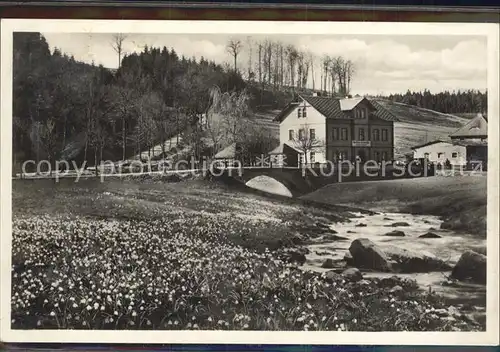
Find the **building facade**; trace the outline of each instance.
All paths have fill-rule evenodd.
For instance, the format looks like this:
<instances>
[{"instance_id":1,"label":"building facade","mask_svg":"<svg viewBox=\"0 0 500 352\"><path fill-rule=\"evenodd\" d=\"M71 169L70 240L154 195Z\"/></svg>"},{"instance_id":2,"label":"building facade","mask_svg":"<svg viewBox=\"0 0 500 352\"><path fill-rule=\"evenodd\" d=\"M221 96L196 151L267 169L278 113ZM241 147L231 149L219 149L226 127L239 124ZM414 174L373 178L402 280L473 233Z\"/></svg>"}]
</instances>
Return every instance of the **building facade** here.
<instances>
[{"instance_id":1,"label":"building facade","mask_svg":"<svg viewBox=\"0 0 500 352\"><path fill-rule=\"evenodd\" d=\"M394 123L398 119L378 103L362 97L341 99L328 97L308 96L300 96L279 113L275 120L280 122L280 144L286 143L301 151L301 158L309 163L345 160L365 162L369 160L374 160L380 162L384 160L389 161L394 159Z\"/></svg>"},{"instance_id":2,"label":"building facade","mask_svg":"<svg viewBox=\"0 0 500 352\"><path fill-rule=\"evenodd\" d=\"M438 140L413 147L413 155L414 159L426 159L433 164L446 165L446 161L448 160L451 166L463 166L467 164L466 153L466 147L460 145L456 145L451 142L439 140Z\"/></svg>"}]
</instances>

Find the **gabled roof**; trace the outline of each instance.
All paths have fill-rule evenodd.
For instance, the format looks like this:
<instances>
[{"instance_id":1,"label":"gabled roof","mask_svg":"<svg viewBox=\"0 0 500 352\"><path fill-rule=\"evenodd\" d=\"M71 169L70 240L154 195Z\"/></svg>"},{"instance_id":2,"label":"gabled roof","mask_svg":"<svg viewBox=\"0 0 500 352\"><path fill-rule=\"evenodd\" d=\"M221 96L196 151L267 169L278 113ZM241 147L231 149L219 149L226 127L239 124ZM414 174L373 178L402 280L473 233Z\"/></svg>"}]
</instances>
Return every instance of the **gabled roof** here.
<instances>
[{"instance_id":1,"label":"gabled roof","mask_svg":"<svg viewBox=\"0 0 500 352\"><path fill-rule=\"evenodd\" d=\"M363 97L355 97L357 98L352 98L340 99L340 109L343 111L350 111L362 101L366 99Z\"/></svg>"},{"instance_id":2,"label":"gabled roof","mask_svg":"<svg viewBox=\"0 0 500 352\"><path fill-rule=\"evenodd\" d=\"M364 97L343 99L329 97L313 96L299 96L324 116L327 118L338 119L349 119L353 118L344 112L351 110L361 102L365 101L373 107L372 114L383 120L390 121L398 121L397 117L374 100L370 100ZM299 103L295 101L289 104L276 116L275 121L281 122L289 113L292 109L296 107Z\"/></svg>"},{"instance_id":3,"label":"gabled roof","mask_svg":"<svg viewBox=\"0 0 500 352\"><path fill-rule=\"evenodd\" d=\"M287 148L289 148L296 152L297 153L302 153L301 151L294 147L286 143L282 143L277 147L268 153L268 154L273 155L279 154L283 154L285 153Z\"/></svg>"},{"instance_id":4,"label":"gabled roof","mask_svg":"<svg viewBox=\"0 0 500 352\"><path fill-rule=\"evenodd\" d=\"M435 140L430 142L429 142L419 145L412 147L413 150L417 149L431 145L439 143L453 144L449 141L439 140Z\"/></svg>"},{"instance_id":5,"label":"gabled roof","mask_svg":"<svg viewBox=\"0 0 500 352\"><path fill-rule=\"evenodd\" d=\"M376 110L371 113L375 115L375 116L383 120L396 122L400 120L391 112L376 101L374 100L369 100L372 105Z\"/></svg>"},{"instance_id":6,"label":"gabled roof","mask_svg":"<svg viewBox=\"0 0 500 352\"><path fill-rule=\"evenodd\" d=\"M299 103L295 101L293 101L288 104L280 112L273 120L274 121L276 121L281 122L288 114L291 110L296 107Z\"/></svg>"},{"instance_id":7,"label":"gabled roof","mask_svg":"<svg viewBox=\"0 0 500 352\"><path fill-rule=\"evenodd\" d=\"M237 144L233 143L217 153L214 157L216 159L235 159L236 157L236 145Z\"/></svg>"},{"instance_id":8,"label":"gabled roof","mask_svg":"<svg viewBox=\"0 0 500 352\"><path fill-rule=\"evenodd\" d=\"M478 114L477 116L465 125L450 135L451 138L461 138L459 137L468 138L476 138L484 136L487 136L488 132L488 125L487 120L482 114Z\"/></svg>"}]
</instances>

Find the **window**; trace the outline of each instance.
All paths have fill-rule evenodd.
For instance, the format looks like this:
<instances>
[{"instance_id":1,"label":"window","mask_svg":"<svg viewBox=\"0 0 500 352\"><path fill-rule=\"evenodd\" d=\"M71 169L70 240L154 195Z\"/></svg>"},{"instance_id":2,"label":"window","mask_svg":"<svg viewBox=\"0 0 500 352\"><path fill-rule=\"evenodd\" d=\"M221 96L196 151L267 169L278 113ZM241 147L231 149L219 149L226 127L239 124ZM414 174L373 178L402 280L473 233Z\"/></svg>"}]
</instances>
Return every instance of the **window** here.
<instances>
[{"instance_id":1,"label":"window","mask_svg":"<svg viewBox=\"0 0 500 352\"><path fill-rule=\"evenodd\" d=\"M315 129L310 129L310 140L315 140Z\"/></svg>"},{"instance_id":2,"label":"window","mask_svg":"<svg viewBox=\"0 0 500 352\"><path fill-rule=\"evenodd\" d=\"M363 109L361 111L361 117L362 119L366 118L366 111L367 110Z\"/></svg>"},{"instance_id":3,"label":"window","mask_svg":"<svg viewBox=\"0 0 500 352\"><path fill-rule=\"evenodd\" d=\"M306 107L304 107L302 113L302 115L304 118L308 116L307 115Z\"/></svg>"},{"instance_id":4,"label":"window","mask_svg":"<svg viewBox=\"0 0 500 352\"><path fill-rule=\"evenodd\" d=\"M429 153L424 153L424 158L428 159L429 157Z\"/></svg>"},{"instance_id":5,"label":"window","mask_svg":"<svg viewBox=\"0 0 500 352\"><path fill-rule=\"evenodd\" d=\"M374 153L374 157L375 161L379 162L380 160L380 152L376 151Z\"/></svg>"},{"instance_id":6,"label":"window","mask_svg":"<svg viewBox=\"0 0 500 352\"><path fill-rule=\"evenodd\" d=\"M388 130L386 129L382 129L382 141L387 141L388 139Z\"/></svg>"},{"instance_id":7,"label":"window","mask_svg":"<svg viewBox=\"0 0 500 352\"><path fill-rule=\"evenodd\" d=\"M346 159L346 155L347 155L345 151L338 151L337 154L337 160L344 160Z\"/></svg>"},{"instance_id":8,"label":"window","mask_svg":"<svg viewBox=\"0 0 500 352\"><path fill-rule=\"evenodd\" d=\"M297 114L298 118L301 118L302 116L302 108L299 107L297 110Z\"/></svg>"},{"instance_id":9,"label":"window","mask_svg":"<svg viewBox=\"0 0 500 352\"><path fill-rule=\"evenodd\" d=\"M373 140L375 141L379 141L380 139L380 133L379 129L374 129L373 132Z\"/></svg>"},{"instance_id":10,"label":"window","mask_svg":"<svg viewBox=\"0 0 500 352\"><path fill-rule=\"evenodd\" d=\"M299 140L304 140L305 136L305 131L304 129L300 129L299 132Z\"/></svg>"},{"instance_id":11,"label":"window","mask_svg":"<svg viewBox=\"0 0 500 352\"><path fill-rule=\"evenodd\" d=\"M438 152L438 158L440 158L444 157L444 153L440 152L439 154Z\"/></svg>"},{"instance_id":12,"label":"window","mask_svg":"<svg viewBox=\"0 0 500 352\"><path fill-rule=\"evenodd\" d=\"M314 163L315 161L315 152L310 152L310 163Z\"/></svg>"},{"instance_id":13,"label":"window","mask_svg":"<svg viewBox=\"0 0 500 352\"><path fill-rule=\"evenodd\" d=\"M359 131L359 139L360 141L364 141L365 139L365 133L364 128L360 128Z\"/></svg>"},{"instance_id":14,"label":"window","mask_svg":"<svg viewBox=\"0 0 500 352\"><path fill-rule=\"evenodd\" d=\"M294 134L294 130L289 130L289 138L290 142L292 139L293 141L295 137Z\"/></svg>"},{"instance_id":15,"label":"window","mask_svg":"<svg viewBox=\"0 0 500 352\"><path fill-rule=\"evenodd\" d=\"M387 160L387 152L382 152L382 160Z\"/></svg>"},{"instance_id":16,"label":"window","mask_svg":"<svg viewBox=\"0 0 500 352\"><path fill-rule=\"evenodd\" d=\"M452 158L457 158L458 157L458 153L457 152L453 152L452 154Z\"/></svg>"},{"instance_id":17,"label":"window","mask_svg":"<svg viewBox=\"0 0 500 352\"><path fill-rule=\"evenodd\" d=\"M347 128L342 128L341 131L341 139L344 140L348 140L348 135Z\"/></svg>"},{"instance_id":18,"label":"window","mask_svg":"<svg viewBox=\"0 0 500 352\"><path fill-rule=\"evenodd\" d=\"M339 134L338 136L339 129L337 128L333 128L332 133L332 140L339 140Z\"/></svg>"}]
</instances>

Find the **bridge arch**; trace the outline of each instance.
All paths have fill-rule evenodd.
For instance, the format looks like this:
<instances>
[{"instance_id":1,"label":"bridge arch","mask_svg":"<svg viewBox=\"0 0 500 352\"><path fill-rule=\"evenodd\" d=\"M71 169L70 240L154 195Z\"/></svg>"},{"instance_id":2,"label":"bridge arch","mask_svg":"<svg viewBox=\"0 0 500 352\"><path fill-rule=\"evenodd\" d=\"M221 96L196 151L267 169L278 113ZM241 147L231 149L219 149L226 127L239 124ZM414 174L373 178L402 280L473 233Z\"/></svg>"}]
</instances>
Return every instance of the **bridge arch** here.
<instances>
[{"instance_id":1,"label":"bridge arch","mask_svg":"<svg viewBox=\"0 0 500 352\"><path fill-rule=\"evenodd\" d=\"M295 168L284 169L280 168L241 168L243 169L223 170L225 175L238 180L246 185L250 181L260 176L268 177L265 179L256 179L259 180L266 180L282 190L293 197L297 197L310 192L313 190L310 184L302 174L302 170ZM279 186L280 183L283 186Z\"/></svg>"},{"instance_id":2,"label":"bridge arch","mask_svg":"<svg viewBox=\"0 0 500 352\"><path fill-rule=\"evenodd\" d=\"M288 197L293 197L293 194L287 186L281 181L271 176L267 175L256 175L247 181L246 180L245 185L251 188L259 190L265 192Z\"/></svg>"}]
</instances>

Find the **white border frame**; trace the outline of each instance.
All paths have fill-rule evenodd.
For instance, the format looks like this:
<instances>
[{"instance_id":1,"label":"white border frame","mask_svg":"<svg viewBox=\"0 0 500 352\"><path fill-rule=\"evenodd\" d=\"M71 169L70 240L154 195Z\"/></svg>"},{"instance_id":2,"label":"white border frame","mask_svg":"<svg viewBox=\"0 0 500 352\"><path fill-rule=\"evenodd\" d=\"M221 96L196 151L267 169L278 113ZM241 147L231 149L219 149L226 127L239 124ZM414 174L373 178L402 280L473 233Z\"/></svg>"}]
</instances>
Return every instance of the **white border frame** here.
<instances>
[{"instance_id":1,"label":"white border frame","mask_svg":"<svg viewBox=\"0 0 500 352\"><path fill-rule=\"evenodd\" d=\"M1 19L1 60L0 183L1 264L0 339L4 342L73 343L201 343L310 344L325 344L386 345L390 344L431 345L499 345L498 282L499 219L499 135L499 24L480 23L418 23L332 22L281 22L259 21L154 21L122 20L55 20L33 19ZM488 47L488 93L489 137L487 243L488 255L487 264L488 274L487 297L487 332L294 332L246 331L101 331L75 330L11 330L10 308L11 276L11 244L12 148L12 52L13 32L28 32L92 33L123 33L186 34L190 33L281 34L323 35L328 33L356 35L376 34L405 35L483 35L487 37Z\"/></svg>"}]
</instances>

